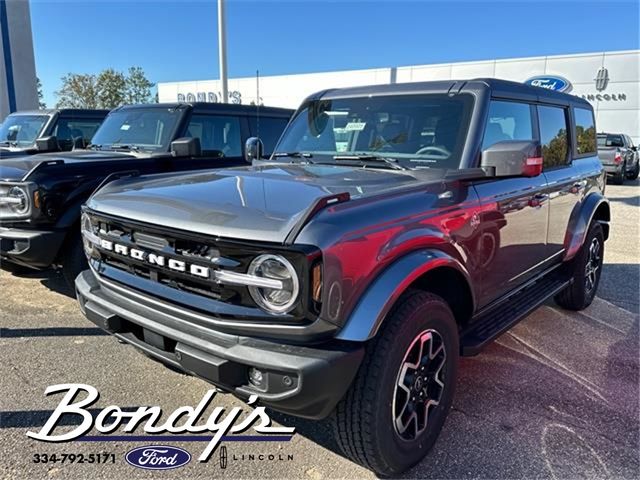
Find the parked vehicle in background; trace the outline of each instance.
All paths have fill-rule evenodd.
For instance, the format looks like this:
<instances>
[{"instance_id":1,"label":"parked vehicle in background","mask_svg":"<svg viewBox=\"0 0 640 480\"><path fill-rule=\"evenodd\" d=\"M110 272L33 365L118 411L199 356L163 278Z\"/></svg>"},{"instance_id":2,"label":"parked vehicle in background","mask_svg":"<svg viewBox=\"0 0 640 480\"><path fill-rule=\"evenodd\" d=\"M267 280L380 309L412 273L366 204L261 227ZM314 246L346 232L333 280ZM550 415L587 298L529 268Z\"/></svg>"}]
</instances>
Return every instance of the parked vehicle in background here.
<instances>
[{"instance_id":1,"label":"parked vehicle in background","mask_svg":"<svg viewBox=\"0 0 640 480\"><path fill-rule=\"evenodd\" d=\"M613 133L599 133L597 136L598 150L598 155L607 174L611 176L614 183L619 184L623 184L625 179L634 180L638 178L640 171L640 154L636 146L634 146L631 138L627 134Z\"/></svg>"},{"instance_id":2,"label":"parked vehicle in background","mask_svg":"<svg viewBox=\"0 0 640 480\"><path fill-rule=\"evenodd\" d=\"M269 162L256 161L252 167L116 180L97 190L84 207L81 226L90 268L76 278L76 292L83 313L101 328L172 367L191 372L243 398L258 394L262 403L288 414L317 419L331 415L337 440L347 457L383 475L396 475L420 461L435 443L453 402L459 355L473 355L552 296L564 308L579 310L591 304L598 286L610 212L604 193L605 176L597 154L593 109L588 102L571 95L494 79L371 86L323 91L308 98L294 115ZM245 147L249 161L260 157L261 142L253 137ZM128 367L116 358L107 368L125 372Z\"/></svg>"},{"instance_id":3,"label":"parked vehicle in background","mask_svg":"<svg viewBox=\"0 0 640 480\"><path fill-rule=\"evenodd\" d=\"M195 103L191 104L159 104L127 106L113 110L97 131L87 149L60 153L51 153L0 162L0 260L15 270L16 265L42 269L51 266L61 266L66 280L72 285L76 275L87 266L79 231L80 208L92 192L107 176L147 174L235 166L243 163L243 143L249 137L259 133L267 137L267 143L272 149L293 112L285 109L223 104Z\"/></svg>"},{"instance_id":4,"label":"parked vehicle in background","mask_svg":"<svg viewBox=\"0 0 640 480\"><path fill-rule=\"evenodd\" d=\"M69 151L75 148L82 148L86 147L102 122L109 112L108 110L76 109L48 109L41 110L17 112L7 116L0 126L0 160L15 157L47 152Z\"/></svg>"}]
</instances>

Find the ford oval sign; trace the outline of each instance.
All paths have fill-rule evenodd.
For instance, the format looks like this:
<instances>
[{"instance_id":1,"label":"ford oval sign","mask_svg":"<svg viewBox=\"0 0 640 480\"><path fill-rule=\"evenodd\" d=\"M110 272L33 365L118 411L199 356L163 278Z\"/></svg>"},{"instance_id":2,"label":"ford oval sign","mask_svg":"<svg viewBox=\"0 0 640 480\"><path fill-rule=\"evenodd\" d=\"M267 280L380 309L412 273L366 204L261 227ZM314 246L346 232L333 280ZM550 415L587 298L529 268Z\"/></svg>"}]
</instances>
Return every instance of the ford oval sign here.
<instances>
[{"instance_id":1,"label":"ford oval sign","mask_svg":"<svg viewBox=\"0 0 640 480\"><path fill-rule=\"evenodd\" d=\"M571 88L571 83L567 80L561 77L557 76L536 76L528 79L523 83L528 85L547 89L560 92L568 92Z\"/></svg>"},{"instance_id":2,"label":"ford oval sign","mask_svg":"<svg viewBox=\"0 0 640 480\"><path fill-rule=\"evenodd\" d=\"M135 467L152 470L164 470L177 468L186 465L191 459L191 455L186 451L180 448L169 446L147 446L133 449L126 454L125 458L128 463Z\"/></svg>"}]
</instances>

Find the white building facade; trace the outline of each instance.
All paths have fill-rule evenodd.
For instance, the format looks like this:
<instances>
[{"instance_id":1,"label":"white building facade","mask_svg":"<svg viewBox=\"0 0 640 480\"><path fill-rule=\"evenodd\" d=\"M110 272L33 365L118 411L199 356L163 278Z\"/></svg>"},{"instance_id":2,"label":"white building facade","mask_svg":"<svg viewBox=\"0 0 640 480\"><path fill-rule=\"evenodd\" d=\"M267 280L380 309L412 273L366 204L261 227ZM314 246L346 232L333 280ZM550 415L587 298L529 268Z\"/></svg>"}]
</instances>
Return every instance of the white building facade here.
<instances>
[{"instance_id":1,"label":"white building facade","mask_svg":"<svg viewBox=\"0 0 640 480\"><path fill-rule=\"evenodd\" d=\"M625 133L632 137L635 144L640 143L640 50L494 60L345 71L228 79L229 102L247 104L258 103L271 106L296 108L304 98L313 92L329 88L377 84L491 77L517 81L562 91L585 98L594 106L598 131ZM159 102L194 101L204 101L217 102L221 99L219 80L158 83Z\"/></svg>"}]
</instances>

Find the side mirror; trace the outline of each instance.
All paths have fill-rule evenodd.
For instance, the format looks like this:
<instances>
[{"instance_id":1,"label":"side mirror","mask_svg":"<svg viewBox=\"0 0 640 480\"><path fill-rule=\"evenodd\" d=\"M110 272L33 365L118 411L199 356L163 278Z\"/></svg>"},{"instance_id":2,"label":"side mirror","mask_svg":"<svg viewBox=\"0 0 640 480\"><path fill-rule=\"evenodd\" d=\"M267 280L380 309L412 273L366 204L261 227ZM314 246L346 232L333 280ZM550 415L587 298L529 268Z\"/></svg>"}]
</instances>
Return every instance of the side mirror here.
<instances>
[{"instance_id":1,"label":"side mirror","mask_svg":"<svg viewBox=\"0 0 640 480\"><path fill-rule=\"evenodd\" d=\"M246 162L251 164L255 160L261 159L263 156L263 151L264 149L262 141L257 137L249 137L245 143L245 148L244 157Z\"/></svg>"},{"instance_id":2,"label":"side mirror","mask_svg":"<svg viewBox=\"0 0 640 480\"><path fill-rule=\"evenodd\" d=\"M497 177L510 177L517 176L534 177L542 174L543 162L540 143L532 141L516 141L510 140L496 143L492 145L483 151L481 157L481 167L491 175Z\"/></svg>"},{"instance_id":3,"label":"side mirror","mask_svg":"<svg viewBox=\"0 0 640 480\"><path fill-rule=\"evenodd\" d=\"M201 156L202 152L200 140L198 137L184 137L174 140L171 144L171 152L172 156L177 157L194 157Z\"/></svg>"},{"instance_id":4,"label":"side mirror","mask_svg":"<svg viewBox=\"0 0 640 480\"><path fill-rule=\"evenodd\" d=\"M56 136L46 136L48 137L43 137L36 140L36 148L38 152L49 152L58 151L59 147L58 141Z\"/></svg>"}]
</instances>

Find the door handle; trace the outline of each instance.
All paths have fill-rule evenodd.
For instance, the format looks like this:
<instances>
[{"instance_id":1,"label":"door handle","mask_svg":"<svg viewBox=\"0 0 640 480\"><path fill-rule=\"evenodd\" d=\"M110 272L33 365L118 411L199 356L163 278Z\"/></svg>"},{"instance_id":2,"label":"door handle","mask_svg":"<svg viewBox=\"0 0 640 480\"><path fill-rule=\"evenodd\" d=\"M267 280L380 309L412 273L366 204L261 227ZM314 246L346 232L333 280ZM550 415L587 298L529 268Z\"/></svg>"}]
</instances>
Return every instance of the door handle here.
<instances>
[{"instance_id":1,"label":"door handle","mask_svg":"<svg viewBox=\"0 0 640 480\"><path fill-rule=\"evenodd\" d=\"M538 209L542 207L543 203L547 200L548 200L549 196L548 194L543 194L539 193L530 198L529 202L529 206Z\"/></svg>"},{"instance_id":2,"label":"door handle","mask_svg":"<svg viewBox=\"0 0 640 480\"><path fill-rule=\"evenodd\" d=\"M574 183L570 189L571 193L577 194L581 192L585 187L586 185L586 181L580 181L575 183Z\"/></svg>"}]
</instances>

